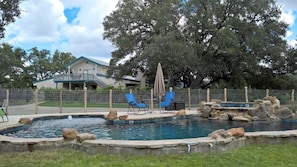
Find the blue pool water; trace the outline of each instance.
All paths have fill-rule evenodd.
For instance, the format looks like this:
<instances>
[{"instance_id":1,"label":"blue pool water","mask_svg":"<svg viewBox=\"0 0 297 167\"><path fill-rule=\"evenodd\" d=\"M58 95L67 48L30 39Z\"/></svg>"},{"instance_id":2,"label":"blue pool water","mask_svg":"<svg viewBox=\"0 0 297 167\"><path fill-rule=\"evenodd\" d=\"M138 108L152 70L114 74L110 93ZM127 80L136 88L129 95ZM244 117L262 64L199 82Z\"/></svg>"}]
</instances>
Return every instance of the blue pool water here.
<instances>
[{"instance_id":1,"label":"blue pool water","mask_svg":"<svg viewBox=\"0 0 297 167\"><path fill-rule=\"evenodd\" d=\"M249 123L243 122L221 121L213 120L207 120L196 117L188 119L177 119L164 122L137 124L124 124L112 125L107 123L104 119L92 117L93 118L82 118L41 120L34 121L31 126L24 126L20 128L1 131L0 134L13 137L32 138L51 138L62 137L61 133L63 128L75 128L80 133L87 133L96 134L97 139L131 140L150 140L175 139L206 137L210 133L218 129L225 129L225 130L236 127L243 127L246 132L261 131L276 131L297 129L297 123L291 122L253 122Z\"/></svg>"}]
</instances>

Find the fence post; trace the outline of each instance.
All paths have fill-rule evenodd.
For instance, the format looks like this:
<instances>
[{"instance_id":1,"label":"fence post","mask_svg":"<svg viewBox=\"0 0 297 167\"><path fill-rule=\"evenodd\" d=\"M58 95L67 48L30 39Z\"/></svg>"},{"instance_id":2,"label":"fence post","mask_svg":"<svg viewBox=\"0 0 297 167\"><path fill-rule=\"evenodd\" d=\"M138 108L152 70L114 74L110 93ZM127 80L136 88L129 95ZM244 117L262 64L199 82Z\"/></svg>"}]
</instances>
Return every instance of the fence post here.
<instances>
[{"instance_id":1,"label":"fence post","mask_svg":"<svg viewBox=\"0 0 297 167\"><path fill-rule=\"evenodd\" d=\"M112 89L110 89L109 98L109 107L111 111L112 108Z\"/></svg>"},{"instance_id":2,"label":"fence post","mask_svg":"<svg viewBox=\"0 0 297 167\"><path fill-rule=\"evenodd\" d=\"M211 89L207 88L207 102L210 102L210 90Z\"/></svg>"},{"instance_id":3,"label":"fence post","mask_svg":"<svg viewBox=\"0 0 297 167\"><path fill-rule=\"evenodd\" d=\"M294 98L295 94L294 96L295 89L292 89L291 98L291 102L294 102Z\"/></svg>"},{"instance_id":4,"label":"fence post","mask_svg":"<svg viewBox=\"0 0 297 167\"><path fill-rule=\"evenodd\" d=\"M84 112L86 112L87 104L87 87L84 87Z\"/></svg>"},{"instance_id":5,"label":"fence post","mask_svg":"<svg viewBox=\"0 0 297 167\"><path fill-rule=\"evenodd\" d=\"M153 94L153 89L151 89L150 94L151 92L151 97L149 98L151 98L150 102L151 102L150 106L151 110L150 112L152 112L154 108Z\"/></svg>"},{"instance_id":6,"label":"fence post","mask_svg":"<svg viewBox=\"0 0 297 167\"><path fill-rule=\"evenodd\" d=\"M227 88L224 88L224 101L227 102Z\"/></svg>"},{"instance_id":7,"label":"fence post","mask_svg":"<svg viewBox=\"0 0 297 167\"><path fill-rule=\"evenodd\" d=\"M249 102L248 97L248 89L246 85L245 88L245 101L248 103Z\"/></svg>"},{"instance_id":8,"label":"fence post","mask_svg":"<svg viewBox=\"0 0 297 167\"><path fill-rule=\"evenodd\" d=\"M9 101L9 95L10 97L9 93L9 89L7 89L6 92L6 101L5 110L8 116Z\"/></svg>"},{"instance_id":9,"label":"fence post","mask_svg":"<svg viewBox=\"0 0 297 167\"><path fill-rule=\"evenodd\" d=\"M199 88L198 91L198 104L200 104L201 100L201 88Z\"/></svg>"},{"instance_id":10,"label":"fence post","mask_svg":"<svg viewBox=\"0 0 297 167\"><path fill-rule=\"evenodd\" d=\"M36 87L35 92L35 114L38 114L38 90Z\"/></svg>"},{"instance_id":11,"label":"fence post","mask_svg":"<svg viewBox=\"0 0 297 167\"><path fill-rule=\"evenodd\" d=\"M266 97L270 96L269 95L269 89L266 89Z\"/></svg>"},{"instance_id":12,"label":"fence post","mask_svg":"<svg viewBox=\"0 0 297 167\"><path fill-rule=\"evenodd\" d=\"M131 112L132 112L132 108L129 104L128 107L129 105L128 114ZM129 88L129 93L132 94L133 93L131 88L130 90Z\"/></svg>"},{"instance_id":13,"label":"fence post","mask_svg":"<svg viewBox=\"0 0 297 167\"><path fill-rule=\"evenodd\" d=\"M62 109L63 99L63 91L62 90L64 89L61 89L60 92L60 113L62 113Z\"/></svg>"},{"instance_id":14,"label":"fence post","mask_svg":"<svg viewBox=\"0 0 297 167\"><path fill-rule=\"evenodd\" d=\"M191 90L192 89L188 88L188 98L189 106L189 110L191 110Z\"/></svg>"}]
</instances>

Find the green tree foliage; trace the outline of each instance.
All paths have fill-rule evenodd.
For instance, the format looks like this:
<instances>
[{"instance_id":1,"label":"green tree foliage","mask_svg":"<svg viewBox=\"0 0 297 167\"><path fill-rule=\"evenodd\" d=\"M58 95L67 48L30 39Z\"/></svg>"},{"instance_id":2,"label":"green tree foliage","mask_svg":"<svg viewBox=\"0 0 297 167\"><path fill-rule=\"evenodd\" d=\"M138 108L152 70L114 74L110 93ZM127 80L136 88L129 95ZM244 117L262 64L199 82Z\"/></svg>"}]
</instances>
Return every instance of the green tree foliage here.
<instances>
[{"instance_id":1,"label":"green tree foliage","mask_svg":"<svg viewBox=\"0 0 297 167\"><path fill-rule=\"evenodd\" d=\"M39 80L55 77L55 74L60 74L66 72L66 65L75 60L75 57L70 54L72 53L67 53L56 51L52 56L48 50L39 50L36 48L32 48L28 54L25 50L19 48L14 48L8 44L3 43L0 47L0 59L3 61L0 61L0 87L5 88L17 88L32 87L33 82Z\"/></svg>"},{"instance_id":2,"label":"green tree foliage","mask_svg":"<svg viewBox=\"0 0 297 167\"><path fill-rule=\"evenodd\" d=\"M31 73L35 80L41 80L54 77L55 74L60 74L65 72L66 70L66 65L75 60L75 57L70 53L68 53L60 52L56 50L52 57L51 54L49 50L39 50L35 47L36 48L32 48L30 53L28 57L28 60L31 68Z\"/></svg>"},{"instance_id":3,"label":"green tree foliage","mask_svg":"<svg viewBox=\"0 0 297 167\"><path fill-rule=\"evenodd\" d=\"M52 59L50 56L50 51L44 49L39 51L36 47L35 47L30 50L31 51L28 57L28 59L31 69L31 73L35 80L42 80L50 77L50 75L52 68L51 63Z\"/></svg>"},{"instance_id":4,"label":"green tree foliage","mask_svg":"<svg viewBox=\"0 0 297 167\"><path fill-rule=\"evenodd\" d=\"M5 43L0 46L0 60L1 58L0 65L0 81L1 85L6 87L9 86L14 86L10 84L13 81L18 81L20 80L19 76L23 73L23 66L24 60L23 58L25 57L26 53L25 51L19 48L15 48L15 50L13 47Z\"/></svg>"},{"instance_id":5,"label":"green tree foliage","mask_svg":"<svg viewBox=\"0 0 297 167\"><path fill-rule=\"evenodd\" d=\"M104 38L110 40L117 49L112 54L111 67L108 75L112 75L114 71L118 70L118 78L127 75L132 75L142 70L148 77L151 83L153 83L153 77L158 62L161 62L165 70L166 79L175 78L177 82L181 71L187 71L187 78L189 78L191 86L205 87L223 82L228 83L229 87L237 88L249 85L250 86L256 78L263 76L270 76L275 77L283 72L286 61L281 55L285 53L286 49L286 44L284 37L288 26L279 20L281 12L274 0L253 0L249 1L239 0L211 0L207 1L201 0L191 0L187 1L179 0L147 0L143 1L133 0L123 0L118 5L116 10L106 17L103 24L105 29ZM210 82L205 85L205 78Z\"/></svg>"},{"instance_id":6,"label":"green tree foliage","mask_svg":"<svg viewBox=\"0 0 297 167\"><path fill-rule=\"evenodd\" d=\"M162 0L138 1L124 0L117 5L117 10L110 14L112 15L106 17L103 24L105 29L104 36L105 39L109 39L118 48L112 54L112 58L110 62L110 68L108 72L109 75L117 74L118 79L125 75L137 75L139 71L144 72L150 79L152 81L153 76L159 62L163 65L163 73L170 79L180 66L185 65L187 56L190 52L186 50L187 48L187 44L179 30L180 26L181 16L179 11L181 5L178 0L170 0L160 1ZM180 55L185 56L185 59L180 59Z\"/></svg>"},{"instance_id":7,"label":"green tree foliage","mask_svg":"<svg viewBox=\"0 0 297 167\"><path fill-rule=\"evenodd\" d=\"M76 59L77 58L70 53L60 52L57 50L56 50L53 55L52 60L52 65L54 68L52 70L52 75L58 74L65 73L67 72L66 65L70 63Z\"/></svg>"},{"instance_id":8,"label":"green tree foliage","mask_svg":"<svg viewBox=\"0 0 297 167\"><path fill-rule=\"evenodd\" d=\"M15 22L15 18L20 16L21 12L19 7L20 3L24 0L0 0L0 14L1 18L0 21L0 38L3 38L5 34L5 27L10 23Z\"/></svg>"},{"instance_id":9,"label":"green tree foliage","mask_svg":"<svg viewBox=\"0 0 297 167\"><path fill-rule=\"evenodd\" d=\"M205 71L199 69L197 75L211 78L211 82L215 82L222 80L229 82L229 86L236 88L246 85L246 80L249 75L260 77L265 71L271 74L280 68L278 62L281 58L281 54L286 48L286 44L283 38L287 29L287 25L279 21L281 12L273 0L250 1L236 0L232 1L228 0L222 1L213 0L207 1L199 1L193 0L188 3L186 9L187 26L185 30L187 37L192 43L197 55L200 61L200 67L205 68Z\"/></svg>"},{"instance_id":10,"label":"green tree foliage","mask_svg":"<svg viewBox=\"0 0 297 167\"><path fill-rule=\"evenodd\" d=\"M287 73L294 74L296 75L297 73L297 49L295 48L290 47L288 50L288 51L285 57L286 65L285 63L285 68L282 70Z\"/></svg>"}]
</instances>

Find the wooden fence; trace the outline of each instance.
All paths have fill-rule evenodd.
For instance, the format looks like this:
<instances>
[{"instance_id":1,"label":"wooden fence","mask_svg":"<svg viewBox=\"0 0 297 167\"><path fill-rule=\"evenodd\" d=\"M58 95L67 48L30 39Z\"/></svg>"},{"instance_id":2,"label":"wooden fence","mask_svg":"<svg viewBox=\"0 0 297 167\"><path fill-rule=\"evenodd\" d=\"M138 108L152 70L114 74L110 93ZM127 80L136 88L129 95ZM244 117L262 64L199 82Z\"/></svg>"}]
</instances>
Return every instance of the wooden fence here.
<instances>
[{"instance_id":1,"label":"wooden fence","mask_svg":"<svg viewBox=\"0 0 297 167\"><path fill-rule=\"evenodd\" d=\"M38 114L38 104L45 101L57 102L57 106L54 107L60 107L60 112L62 112L64 102L68 102L83 103L84 113L88 105L89 104L105 104L107 108L113 108L128 107L125 97L125 93L133 93L138 100L147 99L155 99L151 89L149 90L128 89L122 90L86 90L88 89L80 90L54 90L20 89L0 89L0 100L7 99L7 111L10 105L19 105L31 103L35 103L35 114ZM249 89L246 87L243 89L189 89L175 89L175 101L180 102L185 102L186 108L191 110L197 107L201 101L206 101L208 102L212 99L219 99L223 101L244 102L252 102L257 99L261 99L266 96L276 96L280 100L281 104L286 104L295 102L295 90L269 90ZM151 104L147 104L152 108L154 108L153 100L150 100Z\"/></svg>"}]
</instances>

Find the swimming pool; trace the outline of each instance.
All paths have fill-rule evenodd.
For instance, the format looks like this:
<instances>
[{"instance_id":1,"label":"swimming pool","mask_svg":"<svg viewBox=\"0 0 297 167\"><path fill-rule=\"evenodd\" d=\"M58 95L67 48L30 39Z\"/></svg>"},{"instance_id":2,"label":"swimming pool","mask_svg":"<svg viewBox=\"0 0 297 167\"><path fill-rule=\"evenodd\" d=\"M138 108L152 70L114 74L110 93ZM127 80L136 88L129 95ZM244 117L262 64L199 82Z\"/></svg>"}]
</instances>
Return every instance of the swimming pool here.
<instances>
[{"instance_id":1,"label":"swimming pool","mask_svg":"<svg viewBox=\"0 0 297 167\"><path fill-rule=\"evenodd\" d=\"M280 131L297 129L297 123L293 122L249 122L251 123L243 122L208 120L197 117L187 117L187 119L180 119L176 116L169 120L150 123L145 123L127 124L123 123L119 124L113 124L100 117L95 117L71 118L71 119L67 118L49 119L42 119L34 121L31 126L24 126L2 130L0 134L6 136L24 138L53 138L62 137L62 128L74 128L80 133L88 133L95 134L98 139L127 140L153 140L178 139L204 137L215 130L220 129L228 129L236 127L243 127L246 132L263 131Z\"/></svg>"}]
</instances>

